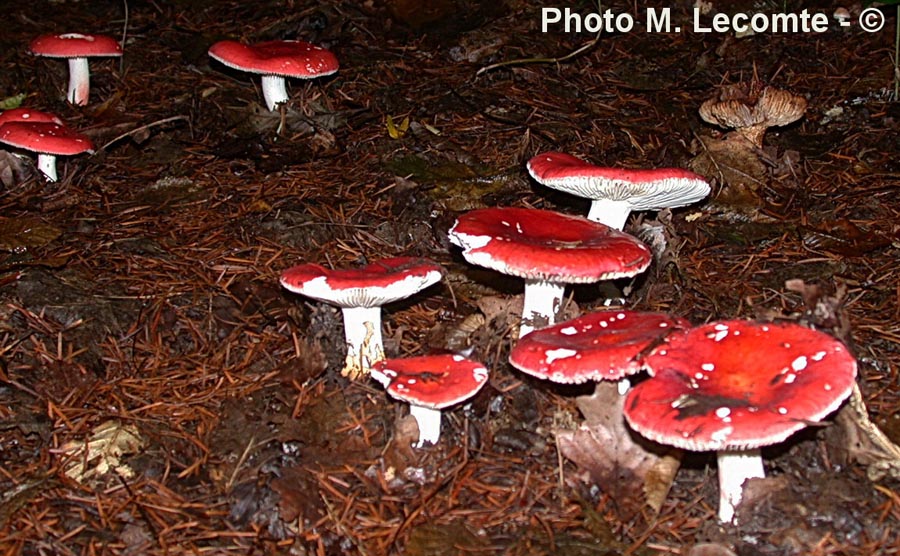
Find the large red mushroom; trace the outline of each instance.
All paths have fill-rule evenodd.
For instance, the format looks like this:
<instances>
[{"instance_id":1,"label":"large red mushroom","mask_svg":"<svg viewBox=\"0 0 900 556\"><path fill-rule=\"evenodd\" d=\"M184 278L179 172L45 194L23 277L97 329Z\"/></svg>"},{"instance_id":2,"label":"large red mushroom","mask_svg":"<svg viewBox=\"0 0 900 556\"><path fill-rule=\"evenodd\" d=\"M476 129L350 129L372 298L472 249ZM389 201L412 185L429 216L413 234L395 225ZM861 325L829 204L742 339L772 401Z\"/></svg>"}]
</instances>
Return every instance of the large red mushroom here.
<instances>
[{"instance_id":1,"label":"large red mushroom","mask_svg":"<svg viewBox=\"0 0 900 556\"><path fill-rule=\"evenodd\" d=\"M309 79L334 74L339 68L339 63L335 55L328 50L304 41L278 40L248 45L234 41L227 40L214 43L208 52L210 57L231 68L262 75L262 91L268 109L273 112L279 104L286 102L289 98L286 90L285 79L289 77L301 79Z\"/></svg>"},{"instance_id":2,"label":"large red mushroom","mask_svg":"<svg viewBox=\"0 0 900 556\"><path fill-rule=\"evenodd\" d=\"M525 279L524 302L520 338L535 328L553 323L562 301L565 285L569 283L589 283L633 276L645 271L651 261L651 253L643 243L629 235L588 219L545 210L525 208L488 208L471 211L460 216L448 234L451 242L461 247L464 258L471 263Z\"/></svg>"},{"instance_id":3,"label":"large red mushroom","mask_svg":"<svg viewBox=\"0 0 900 556\"><path fill-rule=\"evenodd\" d=\"M373 363L384 358L381 324L381 306L406 298L440 281L443 275L442 267L436 263L426 259L411 257L395 257L376 261L360 269L328 269L317 264L305 264L292 267L284 271L281 276L281 283L287 290L333 304L341 308L344 320L345 335L348 348L343 375L355 379L367 373Z\"/></svg>"},{"instance_id":4,"label":"large red mushroom","mask_svg":"<svg viewBox=\"0 0 900 556\"><path fill-rule=\"evenodd\" d=\"M831 336L794 324L761 323L737 320L716 322L670 335L642 359L651 377L633 388L626 396L624 414L633 430L654 441L692 451L716 451L720 489L719 520L730 523L742 496L745 479L765 477L759 448L781 442L810 423L820 421L836 410L851 393L857 370L856 361L843 344Z\"/></svg>"},{"instance_id":5,"label":"large red mushroom","mask_svg":"<svg viewBox=\"0 0 900 556\"><path fill-rule=\"evenodd\" d=\"M623 228L629 214L634 211L681 207L698 201L706 197L710 191L709 185L704 178L690 171L678 168L632 169L597 166L565 153L555 152L545 152L535 156L526 164L530 175L539 183L548 187L590 199L592 203L587 218L619 230Z\"/></svg>"}]
</instances>

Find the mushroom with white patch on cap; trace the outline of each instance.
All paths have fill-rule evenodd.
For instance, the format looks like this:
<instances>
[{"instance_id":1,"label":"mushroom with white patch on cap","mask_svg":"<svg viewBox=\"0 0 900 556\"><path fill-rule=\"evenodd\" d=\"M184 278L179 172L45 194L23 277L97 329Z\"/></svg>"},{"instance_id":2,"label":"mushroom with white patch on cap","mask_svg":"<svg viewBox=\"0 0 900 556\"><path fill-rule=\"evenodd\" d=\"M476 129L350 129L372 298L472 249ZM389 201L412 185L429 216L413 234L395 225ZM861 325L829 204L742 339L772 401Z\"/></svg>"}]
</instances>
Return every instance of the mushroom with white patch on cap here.
<instances>
[{"instance_id":1,"label":"mushroom with white patch on cap","mask_svg":"<svg viewBox=\"0 0 900 556\"><path fill-rule=\"evenodd\" d=\"M0 116L0 142L38 154L37 166L50 182L58 181L56 157L92 152L93 146L90 138L65 126L61 120L53 114L24 108L5 111Z\"/></svg>"},{"instance_id":2,"label":"mushroom with white patch on cap","mask_svg":"<svg viewBox=\"0 0 900 556\"><path fill-rule=\"evenodd\" d=\"M381 306L406 298L440 281L444 272L440 265L427 259L412 257L395 257L376 261L360 269L328 269L316 264L306 264L295 266L283 271L280 282L287 290L333 304L342 309L348 353L342 374L354 380L367 373L373 363L384 358L381 325Z\"/></svg>"},{"instance_id":3,"label":"mushroom with white patch on cap","mask_svg":"<svg viewBox=\"0 0 900 556\"><path fill-rule=\"evenodd\" d=\"M440 438L441 410L461 402L475 395L487 383L488 371L483 364L456 354L441 354L398 359L385 359L374 364L369 375L382 384L391 396L410 404L410 413L416 420L419 430L419 435L416 447L422 447L427 443L436 444Z\"/></svg>"},{"instance_id":4,"label":"mushroom with white patch on cap","mask_svg":"<svg viewBox=\"0 0 900 556\"><path fill-rule=\"evenodd\" d=\"M685 319L661 313L626 310L605 310L591 313L551 326L533 331L520 339L510 352L509 361L516 369L536 377L565 384L604 380L619 381L621 394L628 386L627 377L642 370L640 354L674 331L690 327L690 323Z\"/></svg>"},{"instance_id":5,"label":"mushroom with white patch on cap","mask_svg":"<svg viewBox=\"0 0 900 556\"><path fill-rule=\"evenodd\" d=\"M590 199L592 203L587 218L619 230L623 229L626 220L631 211L653 210L682 207L698 201L709 195L711 187L703 177L690 171L678 168L630 169L597 166L569 154L557 152L545 152L535 156L526 164L530 175L539 183L548 187Z\"/></svg>"},{"instance_id":6,"label":"mushroom with white patch on cap","mask_svg":"<svg viewBox=\"0 0 900 556\"><path fill-rule=\"evenodd\" d=\"M69 81L66 99L76 105L87 105L89 100L90 82L89 57L120 57L124 54L121 45L113 38L108 36L76 33L40 35L30 43L29 51L34 55L55 58L63 58L68 60L69 70Z\"/></svg>"},{"instance_id":7,"label":"mushroom with white patch on cap","mask_svg":"<svg viewBox=\"0 0 900 556\"><path fill-rule=\"evenodd\" d=\"M308 79L330 75L338 71L339 63L335 55L328 50L304 41L296 40L277 40L247 45L236 41L227 40L214 43L208 51L209 56L227 66L239 70L262 75L262 91L267 106L270 111L276 110L278 105L285 102L289 99L286 89L285 79L289 77L301 79Z\"/></svg>"},{"instance_id":8,"label":"mushroom with white patch on cap","mask_svg":"<svg viewBox=\"0 0 900 556\"><path fill-rule=\"evenodd\" d=\"M634 276L646 270L652 259L650 250L636 238L605 225L583 218L540 209L506 207L479 209L460 215L448 234L451 242L461 247L463 257L471 263L525 279L524 305L519 337L523 336L532 330L553 323L562 301L565 285L569 283L590 283Z\"/></svg>"},{"instance_id":9,"label":"mushroom with white patch on cap","mask_svg":"<svg viewBox=\"0 0 900 556\"><path fill-rule=\"evenodd\" d=\"M810 423L820 421L836 410L852 391L857 371L856 361L843 344L829 335L795 324L778 324L736 320L716 322L672 334L642 359L651 377L633 388L626 397L624 413L627 421L634 430L655 442L693 451L716 451L720 491L719 520L730 523L742 498L745 479L765 477L759 448L781 442Z\"/></svg>"}]
</instances>

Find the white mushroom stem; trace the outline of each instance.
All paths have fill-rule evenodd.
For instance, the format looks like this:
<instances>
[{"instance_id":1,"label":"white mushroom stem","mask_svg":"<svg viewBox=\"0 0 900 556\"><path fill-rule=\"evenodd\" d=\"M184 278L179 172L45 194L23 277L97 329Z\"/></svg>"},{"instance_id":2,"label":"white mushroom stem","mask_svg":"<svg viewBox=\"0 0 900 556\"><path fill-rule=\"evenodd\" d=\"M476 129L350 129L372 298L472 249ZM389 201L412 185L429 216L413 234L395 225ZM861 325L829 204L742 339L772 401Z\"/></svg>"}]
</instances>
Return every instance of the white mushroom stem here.
<instances>
[{"instance_id":1,"label":"white mushroom stem","mask_svg":"<svg viewBox=\"0 0 900 556\"><path fill-rule=\"evenodd\" d=\"M68 58L69 72L69 81L67 95L67 100L74 105L82 106L87 105L89 101L90 83L90 73L89 69L88 58L84 57Z\"/></svg>"},{"instance_id":2,"label":"white mushroom stem","mask_svg":"<svg viewBox=\"0 0 900 556\"><path fill-rule=\"evenodd\" d=\"M56 166L56 156L49 154L40 154L39 152L37 159L37 166L41 173L43 173L48 181L53 182L59 181Z\"/></svg>"},{"instance_id":3,"label":"white mushroom stem","mask_svg":"<svg viewBox=\"0 0 900 556\"><path fill-rule=\"evenodd\" d=\"M604 224L616 230L622 230L629 215L632 209L631 205L626 201L621 201L606 199L595 199L592 202L587 218L590 220Z\"/></svg>"},{"instance_id":4,"label":"white mushroom stem","mask_svg":"<svg viewBox=\"0 0 900 556\"><path fill-rule=\"evenodd\" d=\"M744 482L748 479L765 477L761 455L758 449L738 451L717 451L717 460L720 496L719 503L719 520L724 523L729 523L733 521L736 508L742 500Z\"/></svg>"},{"instance_id":5,"label":"white mushroom stem","mask_svg":"<svg viewBox=\"0 0 900 556\"><path fill-rule=\"evenodd\" d=\"M415 418L419 431L418 441L415 446L417 448L422 448L426 443L437 444L440 436L441 416L441 411L417 405L410 405L410 415Z\"/></svg>"},{"instance_id":6,"label":"white mushroom stem","mask_svg":"<svg viewBox=\"0 0 900 556\"><path fill-rule=\"evenodd\" d=\"M369 374L370 366L375 362L384 358L381 324L381 307L346 307L342 309L347 350L346 366L341 373L354 379L361 375Z\"/></svg>"},{"instance_id":7,"label":"white mushroom stem","mask_svg":"<svg viewBox=\"0 0 900 556\"><path fill-rule=\"evenodd\" d=\"M522 337L536 328L552 325L555 321L555 316L561 305L565 288L565 284L535 279L528 279L525 284L522 320L520 327L519 337Z\"/></svg>"},{"instance_id":8,"label":"white mushroom stem","mask_svg":"<svg viewBox=\"0 0 900 556\"><path fill-rule=\"evenodd\" d=\"M286 88L286 82L284 77L276 75L262 75L262 92L267 106L270 111L275 111L278 105L289 100Z\"/></svg>"}]
</instances>

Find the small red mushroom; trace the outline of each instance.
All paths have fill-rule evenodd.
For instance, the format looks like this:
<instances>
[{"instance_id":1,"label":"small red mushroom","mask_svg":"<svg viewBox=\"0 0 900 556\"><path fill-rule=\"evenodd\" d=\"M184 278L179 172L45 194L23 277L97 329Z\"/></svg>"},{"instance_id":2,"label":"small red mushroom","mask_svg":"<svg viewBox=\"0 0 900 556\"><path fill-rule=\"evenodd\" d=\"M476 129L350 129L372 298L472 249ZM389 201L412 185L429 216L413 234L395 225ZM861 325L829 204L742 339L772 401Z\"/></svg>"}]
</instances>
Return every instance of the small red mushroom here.
<instances>
[{"instance_id":1,"label":"small red mushroom","mask_svg":"<svg viewBox=\"0 0 900 556\"><path fill-rule=\"evenodd\" d=\"M463 256L471 263L525 279L524 304L520 337L537 327L553 323L567 283L589 283L633 276L646 270L651 261L651 253L643 243L629 235L588 219L545 210L525 208L488 208L471 211L460 216L448 234L451 242L461 247Z\"/></svg>"},{"instance_id":2,"label":"small red mushroom","mask_svg":"<svg viewBox=\"0 0 900 556\"><path fill-rule=\"evenodd\" d=\"M289 98L286 90L285 77L307 79L331 75L339 70L339 62L333 53L323 48L304 41L277 40L248 45L239 42L226 40L215 43L209 50L210 57L231 68L258 74L262 74L262 88L265 101L269 110L274 112L279 104L286 102Z\"/></svg>"},{"instance_id":3,"label":"small red mushroom","mask_svg":"<svg viewBox=\"0 0 900 556\"><path fill-rule=\"evenodd\" d=\"M759 447L781 442L811 422L820 421L836 410L851 393L857 370L856 361L843 344L831 336L794 324L768 324L745 321L722 321L674 333L642 359L651 377L633 388L626 397L624 415L633 430L654 441L688 450L717 452L720 495L719 520L730 523L742 496L742 487L746 479L764 477Z\"/></svg>"},{"instance_id":4,"label":"small red mushroom","mask_svg":"<svg viewBox=\"0 0 900 556\"><path fill-rule=\"evenodd\" d=\"M528 162L527 167L530 174L537 182L548 187L590 199L592 203L587 218L607 225L618 230L622 229L629 214L634 211L681 207L705 198L710 192L710 186L703 177L687 170L676 168L642 169L628 169L597 166L565 153L547 152L536 155Z\"/></svg>"},{"instance_id":5,"label":"small red mushroom","mask_svg":"<svg viewBox=\"0 0 900 556\"><path fill-rule=\"evenodd\" d=\"M57 181L56 156L73 155L93 151L93 144L87 136L76 132L63 125L59 119L47 113L25 110L9 116L9 110L0 116L0 142L33 152L38 154L37 166L49 181Z\"/></svg>"},{"instance_id":6,"label":"small red mushroom","mask_svg":"<svg viewBox=\"0 0 900 556\"><path fill-rule=\"evenodd\" d=\"M342 309L348 353L342 375L355 379L367 373L374 362L384 358L381 325L381 306L406 298L441 280L443 274L442 267L433 261L412 257L395 257L374 262L360 269L328 269L316 264L306 264L295 266L284 271L281 276L281 283L287 290L333 304Z\"/></svg>"},{"instance_id":7,"label":"small red mushroom","mask_svg":"<svg viewBox=\"0 0 900 556\"><path fill-rule=\"evenodd\" d=\"M36 38L30 43L30 52L34 55L55 58L64 58L68 60L69 66L69 82L66 100L76 105L88 105L90 86L90 73L88 61L88 57L121 57L123 53L121 46L114 38L108 36L74 33L43 35Z\"/></svg>"},{"instance_id":8,"label":"small red mushroom","mask_svg":"<svg viewBox=\"0 0 900 556\"><path fill-rule=\"evenodd\" d=\"M410 413L416 420L419 430L419 436L415 447L422 447L427 443L436 444L440 436L441 410L461 402L475 395L484 385L488 377L488 371L484 365L459 355L449 354L442 354L399 359L388 359L377 362L371 369L371 376L381 383L390 395L410 404Z\"/></svg>"}]
</instances>

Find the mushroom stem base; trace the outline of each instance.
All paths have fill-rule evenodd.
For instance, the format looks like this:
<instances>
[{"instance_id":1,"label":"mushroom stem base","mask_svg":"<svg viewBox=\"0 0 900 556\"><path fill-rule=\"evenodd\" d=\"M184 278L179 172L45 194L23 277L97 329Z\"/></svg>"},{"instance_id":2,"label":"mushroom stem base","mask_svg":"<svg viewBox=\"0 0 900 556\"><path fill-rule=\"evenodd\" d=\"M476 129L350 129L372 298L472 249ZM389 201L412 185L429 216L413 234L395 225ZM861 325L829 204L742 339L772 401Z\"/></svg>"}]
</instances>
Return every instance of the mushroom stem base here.
<instances>
[{"instance_id":1,"label":"mushroom stem base","mask_svg":"<svg viewBox=\"0 0 900 556\"><path fill-rule=\"evenodd\" d=\"M738 451L723 451L717 452L717 459L720 497L719 502L719 520L724 523L733 522L736 508L742 500L744 482L748 479L765 477L761 455L758 449Z\"/></svg>"},{"instance_id":2,"label":"mushroom stem base","mask_svg":"<svg viewBox=\"0 0 900 556\"><path fill-rule=\"evenodd\" d=\"M37 166L40 172L45 176L48 181L53 182L59 181L56 166L56 156L47 154L38 154L37 161Z\"/></svg>"},{"instance_id":3,"label":"mushroom stem base","mask_svg":"<svg viewBox=\"0 0 900 556\"><path fill-rule=\"evenodd\" d=\"M381 326L381 307L350 307L342 309L347 350L346 362L342 375L354 380L369 373L370 367L377 361L384 359L383 344Z\"/></svg>"},{"instance_id":4,"label":"mushroom stem base","mask_svg":"<svg viewBox=\"0 0 900 556\"><path fill-rule=\"evenodd\" d=\"M262 91L267 106L270 111L275 111L279 104L286 102L289 100L286 88L286 82L283 77L275 75L262 75Z\"/></svg>"},{"instance_id":5,"label":"mushroom stem base","mask_svg":"<svg viewBox=\"0 0 900 556\"><path fill-rule=\"evenodd\" d=\"M438 442L440 436L441 416L441 411L421 406L410 405L410 413L415 419L417 423L419 431L419 437L415 447L420 448L424 447L426 443L435 444Z\"/></svg>"},{"instance_id":6,"label":"mushroom stem base","mask_svg":"<svg viewBox=\"0 0 900 556\"><path fill-rule=\"evenodd\" d=\"M522 319L519 334L520 338L537 328L542 328L554 324L555 316L561 305L564 293L564 284L539 280L528 279L525 284Z\"/></svg>"}]
</instances>

